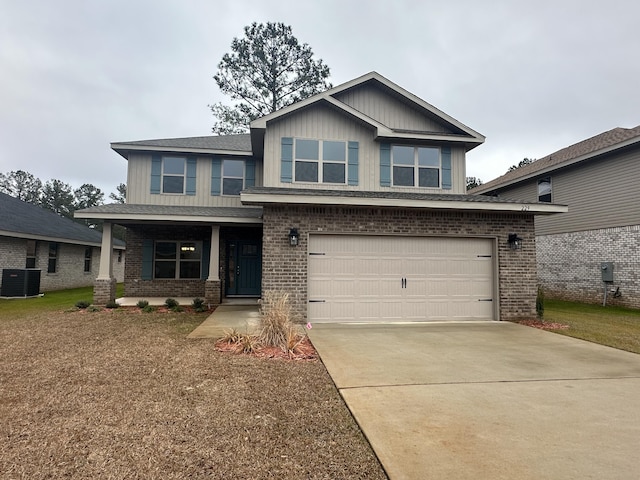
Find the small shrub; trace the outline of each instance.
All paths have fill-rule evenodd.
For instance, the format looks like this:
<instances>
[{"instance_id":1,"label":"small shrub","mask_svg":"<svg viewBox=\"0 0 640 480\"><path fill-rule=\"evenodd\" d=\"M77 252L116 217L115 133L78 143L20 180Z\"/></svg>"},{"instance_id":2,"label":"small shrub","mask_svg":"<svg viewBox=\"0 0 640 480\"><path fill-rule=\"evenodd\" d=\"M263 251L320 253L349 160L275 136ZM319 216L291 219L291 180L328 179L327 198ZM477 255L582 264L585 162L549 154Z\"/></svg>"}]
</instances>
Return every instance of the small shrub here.
<instances>
[{"instance_id":1,"label":"small shrub","mask_svg":"<svg viewBox=\"0 0 640 480\"><path fill-rule=\"evenodd\" d=\"M145 305L147 306L142 307L142 311L145 313L151 313L155 311L155 309L154 307L150 305Z\"/></svg>"},{"instance_id":2,"label":"small shrub","mask_svg":"<svg viewBox=\"0 0 640 480\"><path fill-rule=\"evenodd\" d=\"M141 309L143 309L148 306L149 306L149 302L145 300L139 300L136 304L137 307Z\"/></svg>"},{"instance_id":3,"label":"small shrub","mask_svg":"<svg viewBox=\"0 0 640 480\"><path fill-rule=\"evenodd\" d=\"M89 312L98 312L102 311L102 307L92 305L87 308L88 313Z\"/></svg>"},{"instance_id":4,"label":"small shrub","mask_svg":"<svg viewBox=\"0 0 640 480\"><path fill-rule=\"evenodd\" d=\"M259 348L260 344L259 338L257 336L248 334L241 334L240 339L236 345L236 352L248 354L253 353Z\"/></svg>"},{"instance_id":5,"label":"small shrub","mask_svg":"<svg viewBox=\"0 0 640 480\"><path fill-rule=\"evenodd\" d=\"M184 308L182 306L178 305L175 306L170 308L170 311L179 313L184 311Z\"/></svg>"},{"instance_id":6,"label":"small shrub","mask_svg":"<svg viewBox=\"0 0 640 480\"><path fill-rule=\"evenodd\" d=\"M542 320L544 313L544 293L543 288L539 286L537 291L536 302L536 312L538 319Z\"/></svg>"},{"instance_id":7,"label":"small shrub","mask_svg":"<svg viewBox=\"0 0 640 480\"><path fill-rule=\"evenodd\" d=\"M224 332L224 336L217 340L221 343L233 344L237 344L240 340L243 334L239 332L234 328L230 329L232 330L225 330Z\"/></svg>"},{"instance_id":8,"label":"small shrub","mask_svg":"<svg viewBox=\"0 0 640 480\"><path fill-rule=\"evenodd\" d=\"M204 306L205 300L200 298L194 298L192 302L192 306L196 312L203 312L207 310L208 309Z\"/></svg>"},{"instance_id":9,"label":"small shrub","mask_svg":"<svg viewBox=\"0 0 640 480\"><path fill-rule=\"evenodd\" d=\"M105 306L108 309L115 309L119 307L119 304L114 300L113 300L106 303Z\"/></svg>"},{"instance_id":10,"label":"small shrub","mask_svg":"<svg viewBox=\"0 0 640 480\"><path fill-rule=\"evenodd\" d=\"M85 309L89 307L90 306L90 302L82 300L75 303L75 306L80 309Z\"/></svg>"},{"instance_id":11,"label":"small shrub","mask_svg":"<svg viewBox=\"0 0 640 480\"><path fill-rule=\"evenodd\" d=\"M172 298L167 298L165 301L165 306L170 309L172 309L179 306L179 302L176 300Z\"/></svg>"}]
</instances>

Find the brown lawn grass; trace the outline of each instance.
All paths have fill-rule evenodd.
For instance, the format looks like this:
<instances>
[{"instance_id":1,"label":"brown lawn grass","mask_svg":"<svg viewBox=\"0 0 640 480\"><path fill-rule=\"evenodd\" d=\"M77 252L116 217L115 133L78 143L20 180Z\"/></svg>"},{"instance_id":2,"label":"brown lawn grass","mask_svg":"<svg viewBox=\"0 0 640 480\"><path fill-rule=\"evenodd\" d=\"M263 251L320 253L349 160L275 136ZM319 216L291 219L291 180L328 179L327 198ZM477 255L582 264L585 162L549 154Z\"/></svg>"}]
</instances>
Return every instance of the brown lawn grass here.
<instances>
[{"instance_id":1,"label":"brown lawn grass","mask_svg":"<svg viewBox=\"0 0 640 480\"><path fill-rule=\"evenodd\" d=\"M320 362L270 359L216 352L213 340L189 340L185 336L207 316L185 313L138 313L121 309L91 313L53 311L30 314L3 315L0 308L0 479L90 478L149 479L205 478L244 479L384 479L384 472Z\"/></svg>"}]
</instances>

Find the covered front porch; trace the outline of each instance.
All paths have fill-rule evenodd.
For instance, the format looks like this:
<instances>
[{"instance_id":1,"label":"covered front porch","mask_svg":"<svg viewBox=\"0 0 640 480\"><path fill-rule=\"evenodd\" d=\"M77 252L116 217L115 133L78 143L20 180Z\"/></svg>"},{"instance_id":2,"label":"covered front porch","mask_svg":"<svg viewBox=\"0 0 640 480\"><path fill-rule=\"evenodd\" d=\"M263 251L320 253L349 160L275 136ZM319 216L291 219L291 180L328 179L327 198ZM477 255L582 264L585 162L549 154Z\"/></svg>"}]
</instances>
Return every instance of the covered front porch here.
<instances>
[{"instance_id":1,"label":"covered front porch","mask_svg":"<svg viewBox=\"0 0 640 480\"><path fill-rule=\"evenodd\" d=\"M96 207L78 212L78 218L98 218L104 221L100 270L94 286L94 304L105 304L115 300L115 279L110 266L113 237L113 224L126 226L127 260L125 265L124 298L140 300L175 298L189 299L188 304L195 298L203 298L208 305L217 306L226 298L259 298L261 293L262 255L262 209L250 208L201 207L197 208L121 204Z\"/></svg>"}]
</instances>

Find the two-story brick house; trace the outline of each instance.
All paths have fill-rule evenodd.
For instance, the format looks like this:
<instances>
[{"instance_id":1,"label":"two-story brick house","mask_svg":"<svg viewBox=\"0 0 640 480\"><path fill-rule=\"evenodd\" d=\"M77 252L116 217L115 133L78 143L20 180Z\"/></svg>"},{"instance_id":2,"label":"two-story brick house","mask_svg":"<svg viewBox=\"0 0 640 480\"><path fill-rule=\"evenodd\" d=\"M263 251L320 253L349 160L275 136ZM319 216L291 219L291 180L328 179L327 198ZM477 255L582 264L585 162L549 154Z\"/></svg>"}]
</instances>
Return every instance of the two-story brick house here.
<instances>
[{"instance_id":1,"label":"two-story brick house","mask_svg":"<svg viewBox=\"0 0 640 480\"><path fill-rule=\"evenodd\" d=\"M485 137L376 73L373 72L254 121L249 134L112 143L112 148L128 161L128 203L84 209L78 216L126 225L128 256L125 275L125 296L132 297L203 296L213 305L233 296L259 296L266 290L287 291L299 321L369 321L509 319L534 316L536 287L534 216L567 211L565 206L535 202L528 203L466 195L466 152L482 144ZM95 301L113 298L113 280L106 274L96 280ZM108 246L110 235L106 227L103 243Z\"/></svg>"}]
</instances>

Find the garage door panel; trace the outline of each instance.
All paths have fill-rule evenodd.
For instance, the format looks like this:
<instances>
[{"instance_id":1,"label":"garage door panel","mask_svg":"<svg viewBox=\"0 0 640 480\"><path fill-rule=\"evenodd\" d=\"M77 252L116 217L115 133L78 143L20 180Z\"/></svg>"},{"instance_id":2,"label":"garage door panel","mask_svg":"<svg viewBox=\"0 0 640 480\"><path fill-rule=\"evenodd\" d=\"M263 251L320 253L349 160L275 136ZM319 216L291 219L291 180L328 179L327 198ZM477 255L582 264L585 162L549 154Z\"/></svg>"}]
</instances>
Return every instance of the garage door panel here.
<instances>
[{"instance_id":1,"label":"garage door panel","mask_svg":"<svg viewBox=\"0 0 640 480\"><path fill-rule=\"evenodd\" d=\"M308 298L325 302L310 304L308 313L310 321L365 321L494 319L494 302L482 302L478 300L493 300L494 284L493 274L494 270L493 243L492 239L419 237L310 235L308 251L322 254L309 256Z\"/></svg>"}]
</instances>

